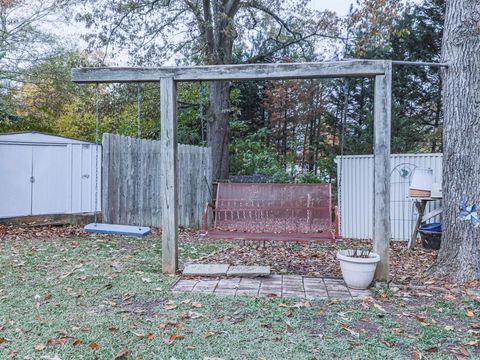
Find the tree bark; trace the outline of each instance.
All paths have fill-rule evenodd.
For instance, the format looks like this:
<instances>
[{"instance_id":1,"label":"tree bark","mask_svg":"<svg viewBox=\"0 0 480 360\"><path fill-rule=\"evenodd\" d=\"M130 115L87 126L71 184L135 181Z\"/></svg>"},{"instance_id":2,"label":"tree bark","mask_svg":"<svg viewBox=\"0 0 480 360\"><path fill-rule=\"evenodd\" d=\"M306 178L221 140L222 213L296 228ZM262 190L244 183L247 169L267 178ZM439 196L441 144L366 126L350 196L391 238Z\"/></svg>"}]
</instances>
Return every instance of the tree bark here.
<instances>
[{"instance_id":1,"label":"tree bark","mask_svg":"<svg viewBox=\"0 0 480 360\"><path fill-rule=\"evenodd\" d=\"M228 110L230 106L230 82L220 81L215 81L210 83L209 100L207 111L208 126L207 131L207 140L208 144L212 149L213 175L213 179L227 179L229 174L229 114Z\"/></svg>"},{"instance_id":2,"label":"tree bark","mask_svg":"<svg viewBox=\"0 0 480 360\"><path fill-rule=\"evenodd\" d=\"M443 61L448 63L449 67L443 71L444 148L443 165L443 232L442 243L436 263L432 269L434 274L447 276L453 280L461 282L480 278L480 227L475 228L471 222L459 220L459 204L463 199L469 204L480 204L480 5L477 0L448 0L447 4L442 49Z\"/></svg>"}]
</instances>

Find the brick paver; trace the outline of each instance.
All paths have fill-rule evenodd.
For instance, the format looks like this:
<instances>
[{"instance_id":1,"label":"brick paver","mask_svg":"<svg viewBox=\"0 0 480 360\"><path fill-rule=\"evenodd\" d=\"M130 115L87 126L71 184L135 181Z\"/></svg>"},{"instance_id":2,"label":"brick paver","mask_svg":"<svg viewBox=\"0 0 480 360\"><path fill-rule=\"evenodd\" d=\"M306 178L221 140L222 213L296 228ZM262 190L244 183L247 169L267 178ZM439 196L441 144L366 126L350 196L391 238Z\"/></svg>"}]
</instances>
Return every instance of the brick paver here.
<instances>
[{"instance_id":1,"label":"brick paver","mask_svg":"<svg viewBox=\"0 0 480 360\"><path fill-rule=\"evenodd\" d=\"M348 288L342 279L309 277L297 275L273 275L262 278L232 277L215 279L209 278L187 279L181 279L172 287L172 291L177 292L209 293L218 295L231 296L255 296L278 297L291 297L309 299L325 298L326 299L348 299L363 298L371 295L370 290L357 290Z\"/></svg>"}]
</instances>

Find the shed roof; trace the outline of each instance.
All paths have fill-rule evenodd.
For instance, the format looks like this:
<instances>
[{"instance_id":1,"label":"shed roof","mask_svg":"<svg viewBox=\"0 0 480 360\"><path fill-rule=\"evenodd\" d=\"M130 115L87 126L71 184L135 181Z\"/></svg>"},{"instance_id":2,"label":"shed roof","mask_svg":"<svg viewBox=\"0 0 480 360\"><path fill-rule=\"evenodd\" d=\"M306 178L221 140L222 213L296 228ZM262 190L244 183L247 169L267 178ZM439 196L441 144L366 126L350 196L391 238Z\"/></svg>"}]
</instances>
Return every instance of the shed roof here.
<instances>
[{"instance_id":1,"label":"shed roof","mask_svg":"<svg viewBox=\"0 0 480 360\"><path fill-rule=\"evenodd\" d=\"M4 133L0 134L0 143L19 143L26 144L24 143L41 144L93 144L90 142L56 135L52 135L44 133L36 132L15 132L11 133Z\"/></svg>"}]
</instances>

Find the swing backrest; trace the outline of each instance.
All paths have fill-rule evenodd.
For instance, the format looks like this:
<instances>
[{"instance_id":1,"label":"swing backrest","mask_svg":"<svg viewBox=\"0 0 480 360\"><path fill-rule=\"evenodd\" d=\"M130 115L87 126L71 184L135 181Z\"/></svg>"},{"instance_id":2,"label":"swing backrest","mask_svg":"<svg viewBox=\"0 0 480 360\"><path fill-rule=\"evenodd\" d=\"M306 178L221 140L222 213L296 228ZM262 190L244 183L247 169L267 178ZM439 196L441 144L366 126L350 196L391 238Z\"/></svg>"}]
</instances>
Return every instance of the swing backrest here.
<instances>
[{"instance_id":1,"label":"swing backrest","mask_svg":"<svg viewBox=\"0 0 480 360\"><path fill-rule=\"evenodd\" d=\"M331 184L285 184L219 183L218 186L215 207L215 229L257 233L318 233L332 230L332 211Z\"/></svg>"}]
</instances>

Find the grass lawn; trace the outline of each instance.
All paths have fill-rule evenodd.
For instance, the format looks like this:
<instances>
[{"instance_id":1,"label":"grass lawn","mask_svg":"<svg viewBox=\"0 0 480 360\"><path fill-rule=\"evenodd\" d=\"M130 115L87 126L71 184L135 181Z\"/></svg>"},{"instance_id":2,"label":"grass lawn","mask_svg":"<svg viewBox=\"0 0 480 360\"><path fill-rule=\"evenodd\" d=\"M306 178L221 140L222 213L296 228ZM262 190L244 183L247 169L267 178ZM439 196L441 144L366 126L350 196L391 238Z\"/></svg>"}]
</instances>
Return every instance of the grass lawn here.
<instances>
[{"instance_id":1,"label":"grass lawn","mask_svg":"<svg viewBox=\"0 0 480 360\"><path fill-rule=\"evenodd\" d=\"M478 301L451 295L415 296L403 292L380 291L375 299L342 302L316 301L305 302L297 299L229 297L195 294L172 294L169 288L178 278L160 274L161 255L160 242L156 238L72 237L66 238L0 240L0 358L33 359L213 359L307 359L360 358L364 359L407 358L479 358L480 309ZM192 241L180 245L182 259L199 257L216 250L219 245Z\"/></svg>"}]
</instances>

